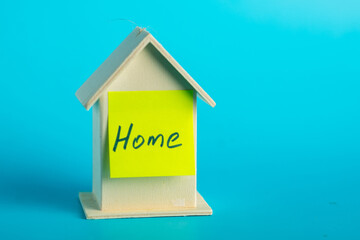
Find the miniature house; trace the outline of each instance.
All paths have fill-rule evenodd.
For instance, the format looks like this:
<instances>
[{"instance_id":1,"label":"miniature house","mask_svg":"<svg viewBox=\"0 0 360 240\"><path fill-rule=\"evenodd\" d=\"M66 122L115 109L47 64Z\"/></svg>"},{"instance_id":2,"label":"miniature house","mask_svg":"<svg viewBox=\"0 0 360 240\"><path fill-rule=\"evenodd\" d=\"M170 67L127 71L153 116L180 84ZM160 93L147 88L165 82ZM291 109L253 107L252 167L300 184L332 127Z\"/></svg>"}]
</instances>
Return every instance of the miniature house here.
<instances>
[{"instance_id":1,"label":"miniature house","mask_svg":"<svg viewBox=\"0 0 360 240\"><path fill-rule=\"evenodd\" d=\"M196 140L197 136L196 95L214 108L215 103L212 99L175 60L151 34L144 29L137 27L130 34L76 92L76 96L87 111L92 107L93 135L93 188L91 193L80 193L80 200L87 219L112 218L166 216L211 215L212 210L197 191L196 170ZM141 125L130 120L136 115L138 121L147 125L141 129ZM140 156L141 151L149 151ZM122 118L127 120L120 124ZM162 155L151 156L153 153ZM126 150L126 155L120 152ZM181 132L175 127L182 128ZM158 107L162 102L164 106Z\"/></svg>"}]
</instances>

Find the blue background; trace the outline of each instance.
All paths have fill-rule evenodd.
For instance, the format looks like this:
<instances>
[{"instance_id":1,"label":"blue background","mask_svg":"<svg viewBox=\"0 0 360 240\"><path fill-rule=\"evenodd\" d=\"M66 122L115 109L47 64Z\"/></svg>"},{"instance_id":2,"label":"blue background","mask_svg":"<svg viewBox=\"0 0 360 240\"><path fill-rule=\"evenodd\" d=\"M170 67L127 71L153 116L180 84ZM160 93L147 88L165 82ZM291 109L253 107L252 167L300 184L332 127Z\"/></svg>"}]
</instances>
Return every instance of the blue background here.
<instances>
[{"instance_id":1,"label":"blue background","mask_svg":"<svg viewBox=\"0 0 360 240\"><path fill-rule=\"evenodd\" d=\"M360 213L360 110L359 106L360 74L360 2L353 0L303 0L187 1L64 1L7 1L0 5L0 79L1 83L0 146L0 239L74 239L167 238L190 239L235 237L239 239L360 239ZM214 210L214 216L208 217L96 220L85 220L78 198L78 191L91 191L92 167L91 112L86 112L74 95L77 89L131 31L134 25L118 18L129 19L148 29L217 102L217 106L213 109L200 100L198 108L198 189Z\"/></svg>"}]
</instances>

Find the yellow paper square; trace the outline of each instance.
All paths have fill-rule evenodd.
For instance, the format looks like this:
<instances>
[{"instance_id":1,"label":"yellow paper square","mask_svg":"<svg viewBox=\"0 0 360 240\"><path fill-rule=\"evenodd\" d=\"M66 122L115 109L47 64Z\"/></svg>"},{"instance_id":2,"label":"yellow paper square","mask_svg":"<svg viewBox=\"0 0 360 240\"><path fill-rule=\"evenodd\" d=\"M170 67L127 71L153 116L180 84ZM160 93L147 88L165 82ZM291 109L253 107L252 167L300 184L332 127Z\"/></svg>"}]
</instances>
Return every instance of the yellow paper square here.
<instances>
[{"instance_id":1,"label":"yellow paper square","mask_svg":"<svg viewBox=\"0 0 360 240\"><path fill-rule=\"evenodd\" d=\"M136 91L108 92L108 123L110 174L110 178L144 177L167 176L194 175L195 171L194 121L194 94L192 90L170 90L168 91ZM159 138L154 143L155 137Z\"/></svg>"}]
</instances>

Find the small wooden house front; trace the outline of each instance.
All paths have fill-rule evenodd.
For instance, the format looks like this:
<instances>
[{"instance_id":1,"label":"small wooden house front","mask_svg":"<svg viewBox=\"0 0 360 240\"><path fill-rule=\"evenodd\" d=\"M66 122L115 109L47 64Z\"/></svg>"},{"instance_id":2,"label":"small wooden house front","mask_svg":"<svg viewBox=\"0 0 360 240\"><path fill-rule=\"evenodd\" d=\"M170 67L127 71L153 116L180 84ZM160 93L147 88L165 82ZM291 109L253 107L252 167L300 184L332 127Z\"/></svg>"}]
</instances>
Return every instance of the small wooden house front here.
<instances>
[{"instance_id":1,"label":"small wooden house front","mask_svg":"<svg viewBox=\"0 0 360 240\"><path fill-rule=\"evenodd\" d=\"M77 98L88 111L92 106L93 130L93 188L92 193L84 193L80 196L87 218L102 218L100 212L117 212L112 217L144 216L147 214L133 215L122 215L118 213L140 212L145 213L158 212L152 216L162 216L161 211L174 212L189 209L195 209L199 207L199 201L207 205L197 192L196 183L196 139L197 135L196 96L198 95L211 106L215 106L215 102L210 97L146 30L137 27L132 32L76 92ZM151 158L152 151L160 148L164 151L168 151L170 158L181 156L170 151L181 151L184 135L171 128L173 122L185 126L186 136L191 143L184 156L193 156L177 160L179 165L160 166L146 165L149 161L135 157L140 161L127 165L116 165L113 155L118 151L133 151L136 155L141 151L146 151L143 156ZM151 125L153 120L155 126L154 135L136 132L140 126L132 122L130 116L144 112L157 115L138 115L138 121ZM116 116L120 119L130 119L118 124L110 132L115 136L109 136L109 129L113 128L111 122L114 115L111 105L120 110ZM165 132L156 143L150 141L152 136L158 136L161 126L165 126ZM174 118L168 118L170 123L157 123L172 114L176 114ZM187 168L181 168L181 160L187 161ZM156 105L161 102L165 102L164 107ZM149 101L135 100L144 97ZM127 105L127 99L133 97L129 100L132 105ZM131 161L131 153L126 157ZM207 214L212 214L208 207ZM157 172L157 168L164 169ZM124 139L129 135L129 139Z\"/></svg>"}]
</instances>

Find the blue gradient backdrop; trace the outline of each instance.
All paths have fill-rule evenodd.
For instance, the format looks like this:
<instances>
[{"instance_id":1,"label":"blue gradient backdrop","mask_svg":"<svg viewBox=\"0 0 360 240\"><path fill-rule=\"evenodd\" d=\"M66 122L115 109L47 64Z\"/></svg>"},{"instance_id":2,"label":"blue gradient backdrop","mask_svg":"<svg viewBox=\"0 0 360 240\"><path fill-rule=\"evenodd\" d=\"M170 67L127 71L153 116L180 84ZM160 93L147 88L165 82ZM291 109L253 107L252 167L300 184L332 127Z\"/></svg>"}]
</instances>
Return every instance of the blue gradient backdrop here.
<instances>
[{"instance_id":1,"label":"blue gradient backdrop","mask_svg":"<svg viewBox=\"0 0 360 240\"><path fill-rule=\"evenodd\" d=\"M71 1L7 1L0 5L0 101L0 239L134 239L222 239L231 237L240 239L360 239L360 110L359 106L360 74L360 2L353 0L326 0L202 1ZM199 101L198 112L198 189L213 208L215 214L210 217L196 217L110 220L86 221L77 197L79 191L91 191L92 156L91 143L91 112L85 111L74 95L75 91L125 37L133 28L132 24L117 18L127 18L148 29L218 103L214 109Z\"/></svg>"}]
</instances>

